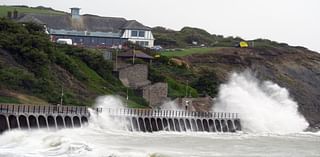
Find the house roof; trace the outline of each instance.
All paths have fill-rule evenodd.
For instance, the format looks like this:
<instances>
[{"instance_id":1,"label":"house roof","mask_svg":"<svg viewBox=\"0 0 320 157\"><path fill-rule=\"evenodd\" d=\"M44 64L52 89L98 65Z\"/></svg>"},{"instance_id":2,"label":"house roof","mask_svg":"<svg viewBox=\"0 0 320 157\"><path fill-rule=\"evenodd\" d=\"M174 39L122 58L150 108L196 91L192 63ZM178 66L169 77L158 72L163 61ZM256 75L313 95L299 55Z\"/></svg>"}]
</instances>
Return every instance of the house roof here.
<instances>
[{"instance_id":1,"label":"house roof","mask_svg":"<svg viewBox=\"0 0 320 157\"><path fill-rule=\"evenodd\" d=\"M39 24L44 25L42 24L46 24L44 23L40 20L39 19L32 16L23 16L20 20L19 18L19 22L30 22Z\"/></svg>"},{"instance_id":2,"label":"house roof","mask_svg":"<svg viewBox=\"0 0 320 157\"><path fill-rule=\"evenodd\" d=\"M58 35L67 35L82 36L86 36L103 37L112 37L110 38L114 37L117 38L121 36L122 34L119 32L91 32L83 31L67 30L61 30L49 29L47 30L51 33L49 34Z\"/></svg>"},{"instance_id":3,"label":"house roof","mask_svg":"<svg viewBox=\"0 0 320 157\"><path fill-rule=\"evenodd\" d=\"M52 29L61 30L73 30L80 31L103 32L109 32L118 33L122 31L124 29L135 29L150 30L150 28L134 20L129 21L123 18L113 17L103 17L91 15L83 15L78 19L72 19L71 15L69 14L62 15L58 15L38 14L32 13L30 14L26 14L22 16L22 17L17 20L20 22L34 22L40 24L45 24L48 28Z\"/></svg>"},{"instance_id":4,"label":"house roof","mask_svg":"<svg viewBox=\"0 0 320 157\"><path fill-rule=\"evenodd\" d=\"M131 29L146 30L151 30L151 28L146 26L145 26L137 21L135 20L131 20L127 22L123 27L123 29Z\"/></svg>"},{"instance_id":5,"label":"house roof","mask_svg":"<svg viewBox=\"0 0 320 157\"><path fill-rule=\"evenodd\" d=\"M146 54L140 51L137 51L134 53L130 51L126 52L124 52L119 54L118 57L123 58L133 58L134 55L136 57L134 58L149 59L153 59L153 57Z\"/></svg>"}]
</instances>

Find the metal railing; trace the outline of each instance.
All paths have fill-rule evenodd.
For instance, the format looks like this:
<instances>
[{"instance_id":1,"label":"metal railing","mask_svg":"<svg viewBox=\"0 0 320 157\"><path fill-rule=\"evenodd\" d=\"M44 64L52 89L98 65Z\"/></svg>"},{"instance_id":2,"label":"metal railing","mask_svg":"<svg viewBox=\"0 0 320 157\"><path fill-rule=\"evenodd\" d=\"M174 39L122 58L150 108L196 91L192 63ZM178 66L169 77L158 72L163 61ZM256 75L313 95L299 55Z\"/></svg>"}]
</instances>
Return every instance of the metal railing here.
<instances>
[{"instance_id":1,"label":"metal railing","mask_svg":"<svg viewBox=\"0 0 320 157\"><path fill-rule=\"evenodd\" d=\"M0 104L0 113L25 113L44 114L73 114L88 115L89 113L88 109L87 107L73 106L64 106L44 105L39 105L19 104ZM101 112L101 109L97 108L95 109L93 109L97 112Z\"/></svg>"},{"instance_id":2,"label":"metal railing","mask_svg":"<svg viewBox=\"0 0 320 157\"><path fill-rule=\"evenodd\" d=\"M118 108L93 108L94 112L101 113L103 109L103 111L110 115L115 116L123 116L158 117L187 117L210 118L225 118L236 119L240 117L238 113L214 112L200 112L194 111L172 110L164 110L142 109ZM71 106L64 106L44 105L40 105L18 104L0 104L0 113L11 113L16 114L23 113L46 114L70 114L89 115L89 107Z\"/></svg>"},{"instance_id":3,"label":"metal railing","mask_svg":"<svg viewBox=\"0 0 320 157\"><path fill-rule=\"evenodd\" d=\"M151 117L189 117L208 118L223 118L238 119L240 114L236 113L214 112L201 112L193 111L173 110L160 110L144 109L140 109L120 108L115 108L117 109L109 108L103 108L103 111L110 115L115 116L132 116Z\"/></svg>"}]
</instances>

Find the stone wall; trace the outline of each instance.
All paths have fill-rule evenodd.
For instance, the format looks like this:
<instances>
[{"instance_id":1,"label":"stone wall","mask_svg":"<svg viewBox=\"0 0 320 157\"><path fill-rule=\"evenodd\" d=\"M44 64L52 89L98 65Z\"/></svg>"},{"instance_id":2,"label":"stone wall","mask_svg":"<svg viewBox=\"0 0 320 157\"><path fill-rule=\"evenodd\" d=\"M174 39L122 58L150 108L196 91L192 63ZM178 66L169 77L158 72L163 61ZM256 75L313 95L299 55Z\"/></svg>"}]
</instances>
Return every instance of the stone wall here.
<instances>
[{"instance_id":1,"label":"stone wall","mask_svg":"<svg viewBox=\"0 0 320 157\"><path fill-rule=\"evenodd\" d=\"M131 88L136 89L149 85L151 83L148 79L148 65L140 64L136 64L129 67L121 68L123 69L118 69L119 73L119 78L124 85Z\"/></svg>"},{"instance_id":2,"label":"stone wall","mask_svg":"<svg viewBox=\"0 0 320 157\"><path fill-rule=\"evenodd\" d=\"M168 100L167 96L168 94L168 84L166 83L159 83L161 82L146 86L143 89L142 87L143 94L143 98L149 102L150 106L154 108L157 107L163 103L163 102Z\"/></svg>"},{"instance_id":3,"label":"stone wall","mask_svg":"<svg viewBox=\"0 0 320 157\"><path fill-rule=\"evenodd\" d=\"M118 69L118 75L121 82L122 82L124 86L134 89L134 90L139 92L144 99L148 102L151 107L155 108L162 104L164 101L168 100L168 84L166 83L156 83L151 85L151 81L148 80L148 65L142 64L138 64L127 66L128 65L120 63Z\"/></svg>"}]
</instances>

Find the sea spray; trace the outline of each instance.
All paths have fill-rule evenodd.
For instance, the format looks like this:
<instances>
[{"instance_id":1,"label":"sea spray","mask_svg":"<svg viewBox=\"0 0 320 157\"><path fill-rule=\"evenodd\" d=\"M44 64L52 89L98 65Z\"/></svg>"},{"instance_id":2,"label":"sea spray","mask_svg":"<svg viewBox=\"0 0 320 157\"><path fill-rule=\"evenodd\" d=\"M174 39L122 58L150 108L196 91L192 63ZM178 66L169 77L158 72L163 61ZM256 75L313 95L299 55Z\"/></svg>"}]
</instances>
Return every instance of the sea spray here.
<instances>
[{"instance_id":1,"label":"sea spray","mask_svg":"<svg viewBox=\"0 0 320 157\"><path fill-rule=\"evenodd\" d=\"M97 98L94 107L101 108L102 108L102 112L97 114L94 110L90 110L92 116L90 118L89 127L98 128L108 130L128 130L128 121L118 118L111 118L108 112L108 109L114 109L112 110L123 108L125 108L125 106L121 98L121 97L111 95L107 95L105 96L101 96ZM178 104L173 101L167 101L160 106L159 109L164 110L182 110L178 105Z\"/></svg>"},{"instance_id":2,"label":"sea spray","mask_svg":"<svg viewBox=\"0 0 320 157\"><path fill-rule=\"evenodd\" d=\"M125 107L123 103L123 102L119 96L107 95L105 96L101 96L96 99L96 102L94 106L100 108L114 108L112 109L119 108L123 108Z\"/></svg>"},{"instance_id":3,"label":"sea spray","mask_svg":"<svg viewBox=\"0 0 320 157\"><path fill-rule=\"evenodd\" d=\"M216 103L214 106L214 111L229 112L235 112L240 114L243 130L247 132L264 133L294 133L301 132L307 128L308 124L303 116L298 111L298 106L296 102L291 99L287 90L270 81L266 81L262 82L255 78L248 70L242 73L232 73L228 83L220 85L220 88Z\"/></svg>"},{"instance_id":4,"label":"sea spray","mask_svg":"<svg viewBox=\"0 0 320 157\"><path fill-rule=\"evenodd\" d=\"M106 96L102 96L97 98L94 106L98 108L102 108L102 112L100 113L96 113L95 111L91 110L90 109L91 115L89 123L90 127L97 128L99 128L103 130L127 130L127 121L123 120L119 118L115 119L109 116L108 109L114 109L125 108L123 103L120 97L116 96L108 95Z\"/></svg>"},{"instance_id":5,"label":"sea spray","mask_svg":"<svg viewBox=\"0 0 320 157\"><path fill-rule=\"evenodd\" d=\"M164 103L160 106L161 111L162 110L182 110L178 105L176 102L172 101L168 101Z\"/></svg>"}]
</instances>

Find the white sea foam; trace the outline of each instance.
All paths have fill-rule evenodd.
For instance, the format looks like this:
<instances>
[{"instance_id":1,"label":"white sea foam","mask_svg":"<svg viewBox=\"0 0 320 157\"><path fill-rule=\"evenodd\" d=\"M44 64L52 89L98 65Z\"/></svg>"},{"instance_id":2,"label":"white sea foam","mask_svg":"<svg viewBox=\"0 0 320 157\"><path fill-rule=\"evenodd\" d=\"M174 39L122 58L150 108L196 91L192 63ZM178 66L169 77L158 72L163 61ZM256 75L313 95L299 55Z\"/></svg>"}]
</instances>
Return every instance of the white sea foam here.
<instances>
[{"instance_id":1,"label":"white sea foam","mask_svg":"<svg viewBox=\"0 0 320 157\"><path fill-rule=\"evenodd\" d=\"M285 89L272 82L268 81L261 82L252 75L249 71L241 73L233 73L227 83L220 86L217 102L214 106L214 111L231 112L235 112L240 113L241 121L244 131L248 132L263 133L294 133L301 132L308 127L308 124L303 116L298 111L298 104L289 96L289 92Z\"/></svg>"}]
</instances>

